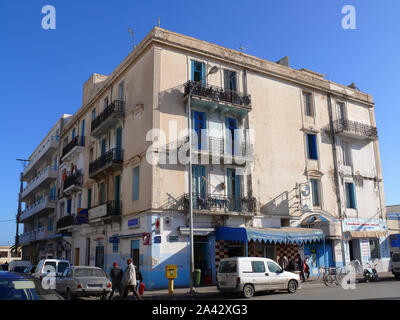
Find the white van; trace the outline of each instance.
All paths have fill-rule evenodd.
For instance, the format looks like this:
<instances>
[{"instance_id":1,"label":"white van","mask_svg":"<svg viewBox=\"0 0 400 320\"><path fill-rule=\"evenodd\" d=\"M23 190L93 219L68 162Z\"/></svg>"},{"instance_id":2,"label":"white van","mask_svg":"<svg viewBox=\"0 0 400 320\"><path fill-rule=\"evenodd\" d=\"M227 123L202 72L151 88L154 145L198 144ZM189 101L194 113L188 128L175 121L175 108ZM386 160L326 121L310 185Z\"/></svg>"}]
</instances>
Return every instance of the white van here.
<instances>
[{"instance_id":1,"label":"white van","mask_svg":"<svg viewBox=\"0 0 400 320\"><path fill-rule=\"evenodd\" d=\"M285 271L274 261L268 258L246 257L234 257L221 260L217 274L217 288L222 292L241 292L245 298L249 298L253 296L255 291L272 290L288 290L288 292L293 293L299 288L301 283L299 275L294 273Z\"/></svg>"},{"instance_id":2,"label":"white van","mask_svg":"<svg viewBox=\"0 0 400 320\"><path fill-rule=\"evenodd\" d=\"M391 270L393 274L396 278L400 280L400 252L395 252L392 254L391 261Z\"/></svg>"},{"instance_id":3,"label":"white van","mask_svg":"<svg viewBox=\"0 0 400 320\"><path fill-rule=\"evenodd\" d=\"M50 272L55 272L55 276L60 276L69 266L70 268L70 263L68 260L52 259L43 259L38 262L38 263L35 271L33 275L41 278L45 276Z\"/></svg>"},{"instance_id":4,"label":"white van","mask_svg":"<svg viewBox=\"0 0 400 320\"><path fill-rule=\"evenodd\" d=\"M13 260L9 262L8 271L13 272L20 272L22 273L26 267L30 266L33 264L29 261L21 260Z\"/></svg>"}]
</instances>

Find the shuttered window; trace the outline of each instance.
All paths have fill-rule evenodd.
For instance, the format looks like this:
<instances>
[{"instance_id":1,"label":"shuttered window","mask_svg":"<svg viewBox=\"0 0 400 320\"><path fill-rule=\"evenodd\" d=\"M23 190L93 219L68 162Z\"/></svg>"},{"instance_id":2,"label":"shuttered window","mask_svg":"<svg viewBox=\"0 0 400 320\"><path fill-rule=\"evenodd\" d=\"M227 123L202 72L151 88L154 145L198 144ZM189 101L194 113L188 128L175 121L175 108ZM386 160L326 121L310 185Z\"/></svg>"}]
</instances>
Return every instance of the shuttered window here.
<instances>
[{"instance_id":1,"label":"shuttered window","mask_svg":"<svg viewBox=\"0 0 400 320\"><path fill-rule=\"evenodd\" d=\"M133 168L133 177L132 196L132 200L139 200L139 196L140 178L140 173L139 166Z\"/></svg>"},{"instance_id":2,"label":"shuttered window","mask_svg":"<svg viewBox=\"0 0 400 320\"><path fill-rule=\"evenodd\" d=\"M317 144L316 135L314 134L307 134L307 144L308 158L311 159L316 160L318 159L317 148Z\"/></svg>"},{"instance_id":3,"label":"shuttered window","mask_svg":"<svg viewBox=\"0 0 400 320\"><path fill-rule=\"evenodd\" d=\"M351 209L355 209L357 208L356 203L355 188L354 183L345 183L346 195L346 207Z\"/></svg>"}]
</instances>

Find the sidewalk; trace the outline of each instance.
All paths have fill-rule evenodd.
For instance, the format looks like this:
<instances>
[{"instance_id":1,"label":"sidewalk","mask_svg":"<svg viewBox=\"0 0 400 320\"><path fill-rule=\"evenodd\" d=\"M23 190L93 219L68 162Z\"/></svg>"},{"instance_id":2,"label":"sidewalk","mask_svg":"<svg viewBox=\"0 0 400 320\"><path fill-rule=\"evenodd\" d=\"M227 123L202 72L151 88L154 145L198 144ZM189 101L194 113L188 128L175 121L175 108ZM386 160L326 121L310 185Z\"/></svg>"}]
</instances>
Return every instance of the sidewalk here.
<instances>
[{"instance_id":1,"label":"sidewalk","mask_svg":"<svg viewBox=\"0 0 400 320\"><path fill-rule=\"evenodd\" d=\"M143 298L146 300L213 300L217 300L226 299L217 288L216 286L208 286L204 287L196 287L196 293L189 293L189 288L174 288L174 294L168 294L168 289L163 289L148 291L144 291ZM309 280L305 282L301 283L301 290L308 290L319 287L326 287L322 280L322 276L318 277L314 276L310 276ZM379 273L379 280L389 280L394 279L392 273L387 272L385 273ZM357 274L356 279L357 282L364 282L362 274Z\"/></svg>"}]
</instances>

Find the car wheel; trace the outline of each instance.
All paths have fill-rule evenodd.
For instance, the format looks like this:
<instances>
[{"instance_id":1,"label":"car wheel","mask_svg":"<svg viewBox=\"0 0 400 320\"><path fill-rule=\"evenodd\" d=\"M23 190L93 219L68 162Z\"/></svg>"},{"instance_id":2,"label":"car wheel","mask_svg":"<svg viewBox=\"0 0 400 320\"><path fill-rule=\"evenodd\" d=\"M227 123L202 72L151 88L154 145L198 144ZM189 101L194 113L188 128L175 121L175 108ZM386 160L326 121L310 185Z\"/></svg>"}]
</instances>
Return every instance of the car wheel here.
<instances>
[{"instance_id":1,"label":"car wheel","mask_svg":"<svg viewBox=\"0 0 400 320\"><path fill-rule=\"evenodd\" d=\"M105 294L101 295L100 299L103 300L107 300L108 294Z\"/></svg>"},{"instance_id":2,"label":"car wheel","mask_svg":"<svg viewBox=\"0 0 400 320\"><path fill-rule=\"evenodd\" d=\"M244 297L246 298L250 298L253 297L255 291L253 286L250 284L246 284L243 288L243 292L242 292Z\"/></svg>"},{"instance_id":3,"label":"car wheel","mask_svg":"<svg viewBox=\"0 0 400 320\"><path fill-rule=\"evenodd\" d=\"M73 296L72 292L68 287L66 294L67 301L68 300L73 300Z\"/></svg>"},{"instance_id":4,"label":"car wheel","mask_svg":"<svg viewBox=\"0 0 400 320\"><path fill-rule=\"evenodd\" d=\"M291 293L295 293L297 289L298 285L296 281L294 280L290 280L288 284L288 292Z\"/></svg>"}]
</instances>

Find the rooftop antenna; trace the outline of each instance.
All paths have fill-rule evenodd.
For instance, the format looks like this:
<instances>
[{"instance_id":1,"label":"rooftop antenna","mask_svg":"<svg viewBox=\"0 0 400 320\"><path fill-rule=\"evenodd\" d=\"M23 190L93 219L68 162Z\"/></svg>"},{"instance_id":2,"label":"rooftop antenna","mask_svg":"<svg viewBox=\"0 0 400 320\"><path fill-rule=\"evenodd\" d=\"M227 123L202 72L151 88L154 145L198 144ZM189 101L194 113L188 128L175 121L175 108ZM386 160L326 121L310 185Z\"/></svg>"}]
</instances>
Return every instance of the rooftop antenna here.
<instances>
[{"instance_id":1,"label":"rooftop antenna","mask_svg":"<svg viewBox=\"0 0 400 320\"><path fill-rule=\"evenodd\" d=\"M132 43L133 49L136 47L134 41L134 32L132 28L128 28L128 30L132 37Z\"/></svg>"},{"instance_id":2,"label":"rooftop antenna","mask_svg":"<svg viewBox=\"0 0 400 320\"><path fill-rule=\"evenodd\" d=\"M158 17L158 28L160 28L160 17Z\"/></svg>"}]
</instances>

